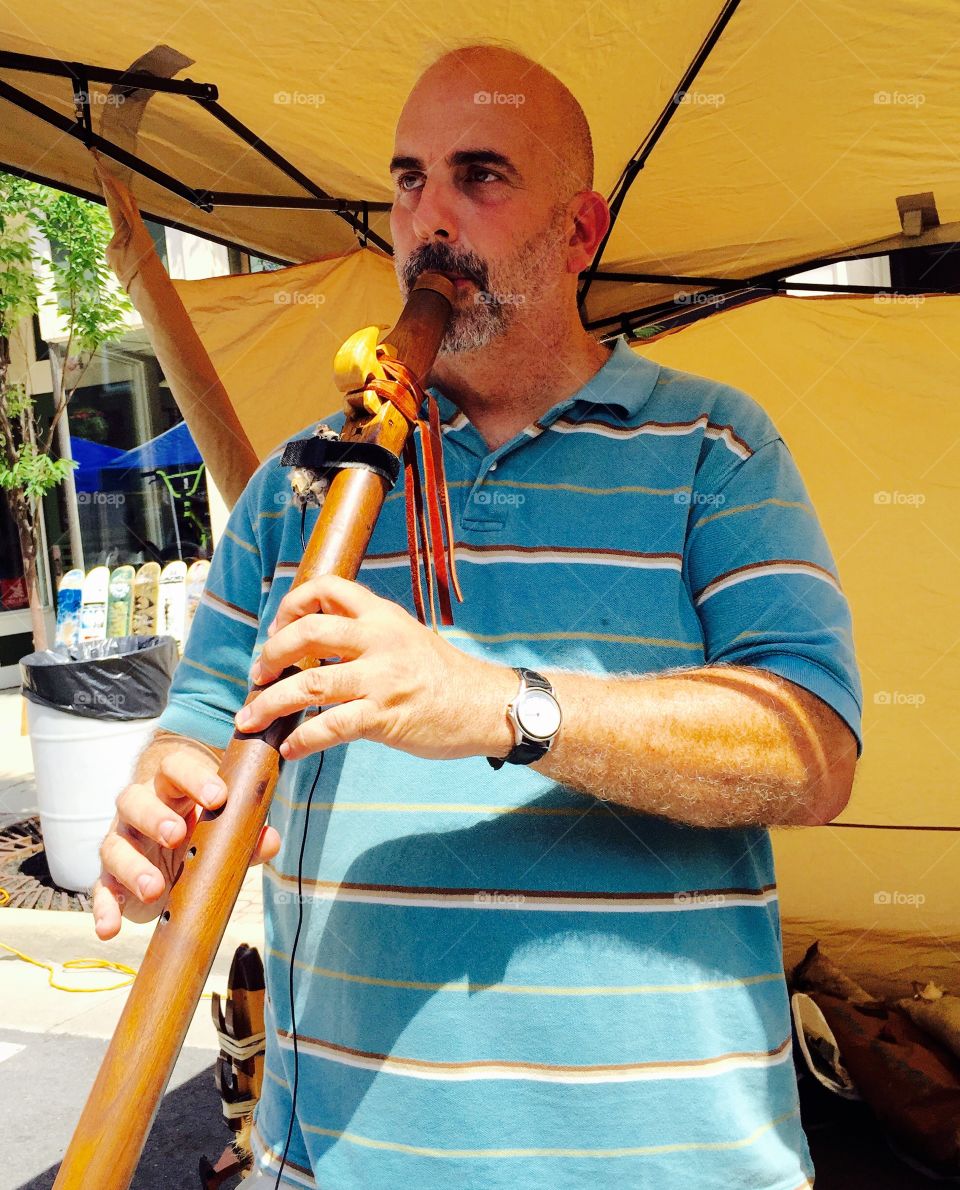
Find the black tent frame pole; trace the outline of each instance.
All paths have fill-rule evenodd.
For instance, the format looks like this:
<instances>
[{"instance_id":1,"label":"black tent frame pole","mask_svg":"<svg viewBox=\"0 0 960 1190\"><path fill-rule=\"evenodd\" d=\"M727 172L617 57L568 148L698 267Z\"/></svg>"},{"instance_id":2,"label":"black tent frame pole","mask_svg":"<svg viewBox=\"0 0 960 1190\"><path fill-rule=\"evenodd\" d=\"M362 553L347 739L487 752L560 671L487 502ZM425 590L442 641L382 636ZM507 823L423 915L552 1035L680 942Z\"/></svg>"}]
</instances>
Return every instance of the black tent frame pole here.
<instances>
[{"instance_id":1,"label":"black tent frame pole","mask_svg":"<svg viewBox=\"0 0 960 1190\"><path fill-rule=\"evenodd\" d=\"M656 325L667 320L678 320L695 321L744 302L772 296L776 292L768 288L741 287L741 288L720 293L700 293L696 295L696 302L689 305L680 305L671 300L594 320L586 325L587 331L599 331L603 328L609 328L601 337L609 337L616 334L630 334L643 326Z\"/></svg>"},{"instance_id":2,"label":"black tent frame pole","mask_svg":"<svg viewBox=\"0 0 960 1190\"><path fill-rule=\"evenodd\" d=\"M364 248L371 241L388 255L393 255L392 245L369 229L369 213L390 211L392 203L333 198L218 103L219 89L213 84L164 78L143 72L122 71L0 50L0 68L71 79L76 116L73 120L0 78L0 97L148 179L207 213L217 206L328 211L348 222ZM267 195L197 190L94 133L90 113L89 83L108 84L130 94L140 89L181 96L201 104L226 128L309 193L305 196ZM910 246L879 251L866 248L854 256L826 256L745 279L602 271L598 265L630 187L666 129L682 99L731 19L741 0L726 0L722 11L642 145L621 174L610 201L611 225L588 270L581 274L582 285L577 303L582 308L592 282L682 285L700 288L700 292L689 296L690 309L679 308L676 298L651 306L641 307L584 323L587 330L619 326L623 333L669 315L694 320L732 304L791 290L849 294L917 295L960 292L960 288L922 288L846 285L786 281L790 274L829 264L910 250ZM45 179L18 166L0 163L0 170L46 185ZM167 217L146 213L146 217L170 227L197 233L198 229ZM53 183L66 191L102 204L103 198L63 183ZM250 252L250 247L210 234L209 239L242 252ZM269 258L282 266L291 263L275 256Z\"/></svg>"},{"instance_id":3,"label":"black tent frame pole","mask_svg":"<svg viewBox=\"0 0 960 1190\"><path fill-rule=\"evenodd\" d=\"M601 271L593 275L593 281L604 282L624 282L644 284L687 285L691 286L720 288L754 283L753 279L743 279L712 277L675 275L635 272L611 272Z\"/></svg>"},{"instance_id":4,"label":"black tent frame pole","mask_svg":"<svg viewBox=\"0 0 960 1190\"><path fill-rule=\"evenodd\" d=\"M582 310L623 204L632 185L678 109L683 97L687 93L738 7L741 0L725 0L722 10L649 133L623 171L610 199L610 224L597 250L585 277L578 296L578 307Z\"/></svg>"},{"instance_id":5,"label":"black tent frame pole","mask_svg":"<svg viewBox=\"0 0 960 1190\"><path fill-rule=\"evenodd\" d=\"M364 208L369 211L389 211L393 203L362 200L334 199L279 153L264 142L217 102L206 102L203 106L241 140L256 151L293 181L297 182L317 200L326 203L340 205L324 206L317 209L332 210L339 214L345 214L348 207L356 209L358 215L350 217L352 225L357 234L363 234L363 227L356 222ZM382 247L388 247L384 242L368 231L367 235ZM273 199L276 205L286 205L286 201L282 195ZM248 196L258 200L250 205L269 205L259 200L263 196ZM244 195L232 195L227 198L242 199Z\"/></svg>"},{"instance_id":6,"label":"black tent frame pole","mask_svg":"<svg viewBox=\"0 0 960 1190\"><path fill-rule=\"evenodd\" d=\"M106 205L103 193L88 191L64 181L51 182L48 178L24 169L20 166L0 161L0 171L42 185L53 185L56 189L102 206ZM252 254L283 267L291 266L296 262L274 255L259 253L251 249L249 245L237 242L205 231L204 235L209 241L243 254ZM147 209L140 208L141 216L146 220L189 234L198 235L196 227L181 222L168 216L158 215Z\"/></svg>"},{"instance_id":7,"label":"black tent frame pole","mask_svg":"<svg viewBox=\"0 0 960 1190\"><path fill-rule=\"evenodd\" d=\"M0 68L10 69L23 72L71 78L78 80L82 77L89 81L119 87L130 93L141 89L178 95L201 101L214 101L218 99L218 89L214 84L198 83L188 80L169 79L145 72L123 71L63 60L0 50Z\"/></svg>"},{"instance_id":8,"label":"black tent frame pole","mask_svg":"<svg viewBox=\"0 0 960 1190\"><path fill-rule=\"evenodd\" d=\"M327 211L346 221L365 246L368 240L391 256L392 246L369 228L369 211L389 211L392 203L333 198L219 104L216 85L195 83L191 80L173 80L143 73L121 71L0 50L0 68L68 78L72 81L76 116L75 121L1 79L0 97L105 155L209 214L217 205L224 206ZM95 133L90 119L89 82L108 84L128 93L145 90L183 96L203 106L232 133L307 192L309 196L270 196L194 189Z\"/></svg>"},{"instance_id":9,"label":"black tent frame pole","mask_svg":"<svg viewBox=\"0 0 960 1190\"><path fill-rule=\"evenodd\" d=\"M6 82L0 79L0 96L67 135L81 141L89 149L95 149L203 210L211 210L210 204L205 204L200 194L171 176L101 137L86 126L83 117L79 120L68 117Z\"/></svg>"},{"instance_id":10,"label":"black tent frame pole","mask_svg":"<svg viewBox=\"0 0 960 1190\"><path fill-rule=\"evenodd\" d=\"M782 277L768 282L760 278L753 280L725 281L722 286L702 290L694 294L684 295L688 302L680 302L675 298L650 306L642 307L597 319L585 324L588 331L617 327L620 333L628 334L638 327L657 323L666 318L694 321L739 303L784 293L788 290L804 292L870 296L883 295L908 297L917 296L960 294L960 285L936 288L920 287L795 282ZM660 277L655 280L662 282L671 279Z\"/></svg>"}]
</instances>

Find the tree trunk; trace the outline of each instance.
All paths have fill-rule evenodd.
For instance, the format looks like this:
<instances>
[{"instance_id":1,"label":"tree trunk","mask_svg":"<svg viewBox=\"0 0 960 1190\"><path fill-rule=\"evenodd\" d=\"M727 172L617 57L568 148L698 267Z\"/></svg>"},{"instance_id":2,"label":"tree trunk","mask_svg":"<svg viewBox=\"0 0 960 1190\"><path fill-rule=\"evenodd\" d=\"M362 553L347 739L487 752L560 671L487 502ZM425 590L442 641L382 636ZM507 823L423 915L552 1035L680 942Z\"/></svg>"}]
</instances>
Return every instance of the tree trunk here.
<instances>
[{"instance_id":1,"label":"tree trunk","mask_svg":"<svg viewBox=\"0 0 960 1190\"><path fill-rule=\"evenodd\" d=\"M31 506L28 495L21 489L6 489L8 506L17 528L20 546L24 583L28 598L34 649L38 651L49 647L47 631L39 582L36 522L36 515Z\"/></svg>"}]
</instances>

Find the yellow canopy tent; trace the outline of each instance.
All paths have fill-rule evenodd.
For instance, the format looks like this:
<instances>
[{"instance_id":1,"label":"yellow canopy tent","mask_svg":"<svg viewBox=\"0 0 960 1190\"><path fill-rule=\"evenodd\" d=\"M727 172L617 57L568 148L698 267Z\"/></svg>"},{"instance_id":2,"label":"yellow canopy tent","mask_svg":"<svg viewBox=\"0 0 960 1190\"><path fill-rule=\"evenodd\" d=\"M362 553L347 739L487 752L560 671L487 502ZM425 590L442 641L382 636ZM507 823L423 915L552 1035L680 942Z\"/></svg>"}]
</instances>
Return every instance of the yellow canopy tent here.
<instances>
[{"instance_id":1,"label":"yellow canopy tent","mask_svg":"<svg viewBox=\"0 0 960 1190\"><path fill-rule=\"evenodd\" d=\"M960 240L960 159L951 147L960 118L960 92L949 52L950 0L839 5L823 0L777 5L751 0L611 0L596 9L556 0L531 8L494 1L476 12L431 5L300 6L295 21L263 23L263 6L240 0L223 16L180 0L141 0L123 11L73 10L39 0L26 21L6 30L0 55L0 166L96 197L103 182L117 229L111 260L136 299L171 387L217 480L230 497L255 459L340 403L328 378L335 347L361 324L392 322L400 304L389 254L386 167L396 115L418 71L442 48L498 33L557 73L581 99L595 134L598 188L611 196L620 213L602 259L584 280L584 320L599 331L617 331L698 290L783 290L783 277L816 261ZM952 795L960 770L950 712L958 680L950 595L960 556L955 529L960 296L877 298L767 297L637 346L653 359L735 383L767 407L797 458L832 544L853 610L866 696L866 749L853 801L840 826L777 835L788 961L813 937L836 939L841 963L881 984L907 972L953 980L947 970L960 952L960 894L953 878L960 823ZM299 266L278 272L170 284L138 236L136 206L152 216ZM99 181L90 146L111 162ZM110 75L134 66L156 78Z\"/></svg>"},{"instance_id":2,"label":"yellow canopy tent","mask_svg":"<svg viewBox=\"0 0 960 1190\"><path fill-rule=\"evenodd\" d=\"M749 393L767 409L796 459L826 531L853 614L855 643L864 687L864 748L850 805L836 827L775 833L787 961L797 960L811 940L821 937L844 967L868 977L871 988L926 976L955 989L960 951L960 822L957 708L960 698L959 638L954 587L960 580L960 354L960 296L912 297L901 301L881 294L874 298L768 298L709 318L642 346L644 354L658 362L727 381Z\"/></svg>"},{"instance_id":3,"label":"yellow canopy tent","mask_svg":"<svg viewBox=\"0 0 960 1190\"><path fill-rule=\"evenodd\" d=\"M342 5L309 0L284 15L269 15L261 0L233 0L228 9L181 0L136 0L122 9L37 0L19 15L0 15L0 166L100 197L86 145L100 146L119 168L146 169L127 178L143 213L292 264L345 253L368 215L369 243L388 249L389 160L396 117L420 69L441 50L472 40L502 38L555 72L580 99L595 136L597 188L622 205L597 278L590 281L584 305L586 320L600 322L655 303L690 285L670 278L775 279L812 260L960 238L960 158L953 148L960 119L960 96L951 41L955 15L953 0L873 0L868 4L780 0L611 0L589 7L572 0L454 6L419 0ZM924 203L897 201L927 193ZM662 277L643 285L627 278Z\"/></svg>"}]
</instances>

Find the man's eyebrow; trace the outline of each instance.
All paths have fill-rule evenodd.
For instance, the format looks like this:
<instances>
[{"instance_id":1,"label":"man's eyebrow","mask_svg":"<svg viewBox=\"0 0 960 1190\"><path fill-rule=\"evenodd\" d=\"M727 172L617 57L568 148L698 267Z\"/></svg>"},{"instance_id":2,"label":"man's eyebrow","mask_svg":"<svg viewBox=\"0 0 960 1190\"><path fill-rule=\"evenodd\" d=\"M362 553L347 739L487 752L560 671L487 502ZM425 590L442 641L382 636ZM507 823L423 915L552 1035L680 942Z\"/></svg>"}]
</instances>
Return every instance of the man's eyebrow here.
<instances>
[{"instance_id":1,"label":"man's eyebrow","mask_svg":"<svg viewBox=\"0 0 960 1190\"><path fill-rule=\"evenodd\" d=\"M493 149L477 148L456 151L447 158L447 163L452 166L477 165L485 165L497 168L519 183L522 179L520 172L507 156ZM391 160L389 170L390 174L405 170L424 170L424 162L419 158L412 156L395 155Z\"/></svg>"},{"instance_id":2,"label":"man's eyebrow","mask_svg":"<svg viewBox=\"0 0 960 1190\"><path fill-rule=\"evenodd\" d=\"M391 160L389 170L391 174L403 170L414 170L423 169L423 164L420 159L412 156L399 156L395 155Z\"/></svg>"},{"instance_id":3,"label":"man's eyebrow","mask_svg":"<svg viewBox=\"0 0 960 1190\"><path fill-rule=\"evenodd\" d=\"M507 156L495 150L483 148L456 151L448 160L451 165L483 165L494 166L518 181L522 179L519 171Z\"/></svg>"}]
</instances>

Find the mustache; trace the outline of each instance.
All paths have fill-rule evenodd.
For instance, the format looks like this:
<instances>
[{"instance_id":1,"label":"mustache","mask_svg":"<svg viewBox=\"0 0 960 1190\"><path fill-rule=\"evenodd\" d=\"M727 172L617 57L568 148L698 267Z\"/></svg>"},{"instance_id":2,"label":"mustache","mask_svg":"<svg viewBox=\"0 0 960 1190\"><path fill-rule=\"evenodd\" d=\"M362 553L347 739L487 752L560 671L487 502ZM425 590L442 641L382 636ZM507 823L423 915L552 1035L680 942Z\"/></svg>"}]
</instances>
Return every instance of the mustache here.
<instances>
[{"instance_id":1,"label":"mustache","mask_svg":"<svg viewBox=\"0 0 960 1190\"><path fill-rule=\"evenodd\" d=\"M488 270L485 262L473 252L459 253L444 243L429 243L409 255L402 268L402 277L408 291L422 272L428 271L455 272L473 281L481 291L488 291Z\"/></svg>"}]
</instances>

